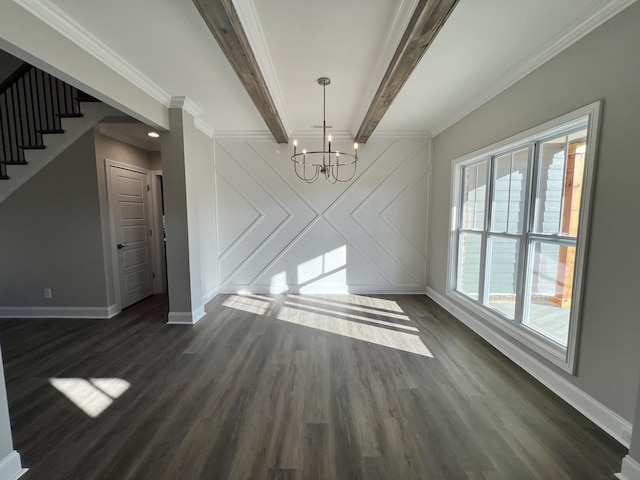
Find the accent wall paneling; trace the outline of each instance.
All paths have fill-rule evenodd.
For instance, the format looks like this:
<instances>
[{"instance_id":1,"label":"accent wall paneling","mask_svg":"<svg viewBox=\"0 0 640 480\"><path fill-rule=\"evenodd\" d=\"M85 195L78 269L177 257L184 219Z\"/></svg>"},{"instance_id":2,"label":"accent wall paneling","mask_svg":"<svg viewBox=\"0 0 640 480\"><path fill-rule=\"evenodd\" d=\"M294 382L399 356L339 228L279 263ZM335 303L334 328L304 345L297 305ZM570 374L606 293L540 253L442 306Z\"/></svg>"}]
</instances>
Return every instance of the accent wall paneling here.
<instances>
[{"instance_id":1,"label":"accent wall paneling","mask_svg":"<svg viewBox=\"0 0 640 480\"><path fill-rule=\"evenodd\" d=\"M230 293L242 291L258 293L283 291L313 293L357 292L424 293L426 286L426 230L429 170L429 138L415 138L399 140L374 139L361 147L357 175L350 183L333 185L322 179L309 185L294 176L289 147L264 140L216 140L215 147L217 226L220 291ZM348 150L349 143L336 142L338 150Z\"/></svg>"}]
</instances>

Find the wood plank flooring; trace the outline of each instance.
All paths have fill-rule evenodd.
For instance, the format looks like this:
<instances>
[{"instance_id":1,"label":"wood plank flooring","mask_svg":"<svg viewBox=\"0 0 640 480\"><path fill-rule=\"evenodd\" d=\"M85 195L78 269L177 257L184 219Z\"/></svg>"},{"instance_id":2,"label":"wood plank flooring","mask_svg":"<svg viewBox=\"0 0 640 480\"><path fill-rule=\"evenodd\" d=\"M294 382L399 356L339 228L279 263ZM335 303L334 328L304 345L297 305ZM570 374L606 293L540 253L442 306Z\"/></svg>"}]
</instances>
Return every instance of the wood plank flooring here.
<instances>
[{"instance_id":1,"label":"wood plank flooring","mask_svg":"<svg viewBox=\"0 0 640 480\"><path fill-rule=\"evenodd\" d=\"M166 325L167 305L165 297L154 297L131 307L112 320L1 320L0 331L15 446L29 470L23 480L156 479L426 479L545 480L614 478L626 450L424 296L251 296L216 296L205 318L193 326Z\"/></svg>"}]
</instances>

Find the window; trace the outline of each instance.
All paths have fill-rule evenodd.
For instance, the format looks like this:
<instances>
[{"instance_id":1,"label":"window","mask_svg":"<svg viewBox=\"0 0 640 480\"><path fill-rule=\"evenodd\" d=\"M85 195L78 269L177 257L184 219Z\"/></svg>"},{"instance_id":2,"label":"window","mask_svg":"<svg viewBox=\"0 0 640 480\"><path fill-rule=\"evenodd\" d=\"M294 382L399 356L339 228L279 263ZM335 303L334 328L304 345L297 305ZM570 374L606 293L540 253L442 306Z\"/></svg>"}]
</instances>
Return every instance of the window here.
<instances>
[{"instance_id":1,"label":"window","mask_svg":"<svg viewBox=\"0 0 640 480\"><path fill-rule=\"evenodd\" d=\"M575 356L585 246L599 107L597 103L453 162L454 181L448 293L480 316L572 373Z\"/></svg>"}]
</instances>

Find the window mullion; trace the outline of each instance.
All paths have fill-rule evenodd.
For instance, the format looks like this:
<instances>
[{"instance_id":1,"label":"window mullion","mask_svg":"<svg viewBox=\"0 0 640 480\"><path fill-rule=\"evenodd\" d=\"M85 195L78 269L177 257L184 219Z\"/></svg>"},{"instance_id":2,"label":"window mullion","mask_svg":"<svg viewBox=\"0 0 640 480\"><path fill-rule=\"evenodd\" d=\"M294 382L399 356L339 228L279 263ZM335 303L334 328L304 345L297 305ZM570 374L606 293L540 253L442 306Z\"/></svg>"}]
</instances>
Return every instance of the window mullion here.
<instances>
[{"instance_id":1,"label":"window mullion","mask_svg":"<svg viewBox=\"0 0 640 480\"><path fill-rule=\"evenodd\" d=\"M565 195L566 191L567 171L568 164L569 158L569 137L568 134L565 138L564 161L563 172L562 187L561 201L559 219L557 232L562 232L563 231L562 227L564 219L564 215Z\"/></svg>"},{"instance_id":2,"label":"window mullion","mask_svg":"<svg viewBox=\"0 0 640 480\"><path fill-rule=\"evenodd\" d=\"M495 157L488 158L488 164L486 182L485 204L484 217L484 227L482 231L481 246L480 267L478 300L480 304L486 304L486 288L488 269L486 268L488 243L488 233L491 223L491 206L493 201L494 191L494 183L493 181L495 165Z\"/></svg>"},{"instance_id":3,"label":"window mullion","mask_svg":"<svg viewBox=\"0 0 640 480\"><path fill-rule=\"evenodd\" d=\"M529 145L529 157L527 173L527 181L525 182L524 215L520 237L518 275L517 279L516 300L514 322L522 324L528 313L524 310L529 303L525 297L529 290L527 286L529 254L529 237L530 233L533 229L535 204L536 187L538 179L536 171L537 169L538 143L535 142Z\"/></svg>"}]
</instances>

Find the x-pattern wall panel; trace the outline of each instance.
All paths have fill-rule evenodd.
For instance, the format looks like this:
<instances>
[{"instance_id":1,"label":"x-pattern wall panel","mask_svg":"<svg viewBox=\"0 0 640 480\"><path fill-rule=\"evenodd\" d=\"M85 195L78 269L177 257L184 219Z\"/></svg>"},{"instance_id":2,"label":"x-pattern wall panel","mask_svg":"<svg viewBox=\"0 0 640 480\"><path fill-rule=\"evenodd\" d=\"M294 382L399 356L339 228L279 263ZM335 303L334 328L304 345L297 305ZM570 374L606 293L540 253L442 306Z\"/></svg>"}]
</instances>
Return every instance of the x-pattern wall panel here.
<instances>
[{"instance_id":1,"label":"x-pattern wall panel","mask_svg":"<svg viewBox=\"0 0 640 480\"><path fill-rule=\"evenodd\" d=\"M216 144L216 172L233 183L234 188L260 210L261 218L235 241L220 258L220 279L223 286L241 287L252 285L257 277L285 250L316 216L315 212L300 199L295 199L295 193L259 155L247 142L229 142L224 145ZM220 196L220 189L216 188L218 196L218 222L219 238L227 225L233 222L241 206L236 204L233 208L224 208L225 202Z\"/></svg>"},{"instance_id":2,"label":"x-pattern wall panel","mask_svg":"<svg viewBox=\"0 0 640 480\"><path fill-rule=\"evenodd\" d=\"M293 174L288 147L269 141L217 140L216 145L216 186L221 292L249 291L260 292L289 290L295 292L424 292L426 285L426 264L425 255L429 154L429 141L425 139L405 140L373 140L361 148L358 176L350 183L332 185L323 180L308 185Z\"/></svg>"},{"instance_id":3,"label":"x-pattern wall panel","mask_svg":"<svg viewBox=\"0 0 640 480\"><path fill-rule=\"evenodd\" d=\"M425 283L425 267L424 246L420 251L416 251L411 242L406 242L406 236L411 235L410 230L400 235L383 220L380 215L386 207L403 198L400 193L413 184L414 180L426 174L428 168L426 146L424 142L412 141L399 141L394 143L377 158L372 160L373 164L332 207L327 213L327 218L360 253L371 260L379 271L396 290L408 291ZM419 202L415 204L405 203L400 213L418 224L420 229L425 231L427 192L425 189ZM414 239L414 243L419 243L421 239Z\"/></svg>"}]
</instances>

